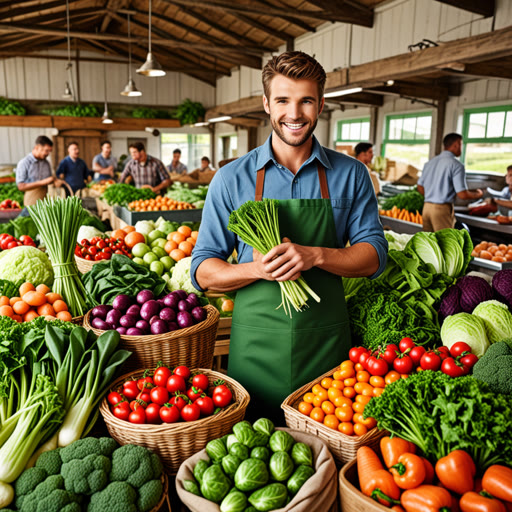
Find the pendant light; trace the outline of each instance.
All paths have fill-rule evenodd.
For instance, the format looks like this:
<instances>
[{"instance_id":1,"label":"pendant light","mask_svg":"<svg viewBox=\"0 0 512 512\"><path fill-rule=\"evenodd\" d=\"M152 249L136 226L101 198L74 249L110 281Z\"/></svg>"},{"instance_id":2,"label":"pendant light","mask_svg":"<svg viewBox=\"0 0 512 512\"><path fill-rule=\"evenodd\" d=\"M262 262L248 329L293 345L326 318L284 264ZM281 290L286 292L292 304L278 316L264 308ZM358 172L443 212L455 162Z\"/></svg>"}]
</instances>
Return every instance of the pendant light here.
<instances>
[{"instance_id":1,"label":"pendant light","mask_svg":"<svg viewBox=\"0 0 512 512\"><path fill-rule=\"evenodd\" d=\"M142 92L137 89L131 75L131 55L130 22L130 13L127 17L128 27L129 49L129 57L128 72L129 70L128 77L129 77L128 82L124 89L120 94L124 96L132 97L141 96Z\"/></svg>"},{"instance_id":2,"label":"pendant light","mask_svg":"<svg viewBox=\"0 0 512 512\"><path fill-rule=\"evenodd\" d=\"M106 64L104 61L104 97L105 101L104 112L102 118L102 123L105 124L111 124L114 122L110 117L108 112L107 97L106 73Z\"/></svg>"},{"instance_id":3,"label":"pendant light","mask_svg":"<svg viewBox=\"0 0 512 512\"><path fill-rule=\"evenodd\" d=\"M148 53L146 61L140 68L135 71L138 73L150 77L156 77L163 76L166 74L162 67L153 56L151 50L151 0L149 0L149 21L148 30L149 36L148 43Z\"/></svg>"},{"instance_id":4,"label":"pendant light","mask_svg":"<svg viewBox=\"0 0 512 512\"><path fill-rule=\"evenodd\" d=\"M66 0L66 10L67 32L67 39L68 61L66 66L66 70L68 74L68 81L66 81L65 91L62 95L62 98L69 99L74 99L74 95L72 86L73 82L71 69L72 69L71 57L70 42L70 33L69 10L69 2L70 1Z\"/></svg>"}]
</instances>

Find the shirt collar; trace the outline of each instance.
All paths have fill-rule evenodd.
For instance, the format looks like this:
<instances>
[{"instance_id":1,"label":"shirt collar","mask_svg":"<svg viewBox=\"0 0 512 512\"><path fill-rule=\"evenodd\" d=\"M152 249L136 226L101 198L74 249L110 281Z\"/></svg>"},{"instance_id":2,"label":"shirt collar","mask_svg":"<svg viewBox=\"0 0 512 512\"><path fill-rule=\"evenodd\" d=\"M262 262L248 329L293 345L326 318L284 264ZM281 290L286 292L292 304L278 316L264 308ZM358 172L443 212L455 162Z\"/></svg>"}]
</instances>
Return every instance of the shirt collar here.
<instances>
[{"instance_id":1,"label":"shirt collar","mask_svg":"<svg viewBox=\"0 0 512 512\"><path fill-rule=\"evenodd\" d=\"M33 163L41 161L42 160L39 160L34 156L32 152L30 153L29 153L28 157L31 163Z\"/></svg>"},{"instance_id":2,"label":"shirt collar","mask_svg":"<svg viewBox=\"0 0 512 512\"><path fill-rule=\"evenodd\" d=\"M259 147L256 164L255 172L262 168L271 160L277 167L278 163L274 156L272 149L272 133L263 145ZM313 134L313 143L311 156L308 159L303 165L305 165L317 159L326 169L332 169L332 166L328 158L324 149Z\"/></svg>"}]
</instances>

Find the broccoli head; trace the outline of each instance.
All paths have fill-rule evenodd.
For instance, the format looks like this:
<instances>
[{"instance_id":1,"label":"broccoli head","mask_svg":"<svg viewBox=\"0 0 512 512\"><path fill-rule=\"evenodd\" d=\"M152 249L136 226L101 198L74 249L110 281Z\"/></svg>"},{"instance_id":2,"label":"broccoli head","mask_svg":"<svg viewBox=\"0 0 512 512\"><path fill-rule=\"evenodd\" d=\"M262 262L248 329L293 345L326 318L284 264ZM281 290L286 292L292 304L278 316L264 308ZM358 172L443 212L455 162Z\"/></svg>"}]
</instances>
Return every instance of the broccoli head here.
<instances>
[{"instance_id":1,"label":"broccoli head","mask_svg":"<svg viewBox=\"0 0 512 512\"><path fill-rule=\"evenodd\" d=\"M44 469L36 467L32 467L25 470L14 483L14 486L16 501L15 500L16 508L20 509L26 496L33 492L39 484L45 481L48 476L47 472Z\"/></svg>"},{"instance_id":2,"label":"broccoli head","mask_svg":"<svg viewBox=\"0 0 512 512\"><path fill-rule=\"evenodd\" d=\"M111 469L111 461L106 456L91 454L82 459L74 459L62 465L61 474L64 479L65 490L80 494L90 495L99 491L106 487L109 481L108 475Z\"/></svg>"},{"instance_id":3,"label":"broccoli head","mask_svg":"<svg viewBox=\"0 0 512 512\"><path fill-rule=\"evenodd\" d=\"M158 456L144 447L135 445L125 445L115 450L112 456L112 468L110 478L111 482L122 481L129 483L136 489L140 488L148 481L160 478L162 471L162 465Z\"/></svg>"},{"instance_id":4,"label":"broccoli head","mask_svg":"<svg viewBox=\"0 0 512 512\"><path fill-rule=\"evenodd\" d=\"M137 512L137 508L136 504L137 498L137 494L134 488L129 484L125 482L111 482L106 488L99 492L92 495L87 508L87 512Z\"/></svg>"},{"instance_id":5,"label":"broccoli head","mask_svg":"<svg viewBox=\"0 0 512 512\"><path fill-rule=\"evenodd\" d=\"M62 462L60 455L61 448L56 449L52 450L41 453L36 462L35 467L44 469L48 476L53 475L59 474L61 470Z\"/></svg>"},{"instance_id":6,"label":"broccoli head","mask_svg":"<svg viewBox=\"0 0 512 512\"><path fill-rule=\"evenodd\" d=\"M138 489L137 509L141 512L145 512L149 511L155 507L158 503L162 495L163 489L162 483L160 479L148 481Z\"/></svg>"},{"instance_id":7,"label":"broccoli head","mask_svg":"<svg viewBox=\"0 0 512 512\"><path fill-rule=\"evenodd\" d=\"M75 494L64 489L64 478L60 475L52 475L36 487L34 491L26 495L20 508L20 512L78 512L81 510L80 503L80 497Z\"/></svg>"},{"instance_id":8,"label":"broccoli head","mask_svg":"<svg viewBox=\"0 0 512 512\"><path fill-rule=\"evenodd\" d=\"M506 341L493 343L473 367L473 377L488 384L491 390L495 393L512 394L512 349Z\"/></svg>"},{"instance_id":9,"label":"broccoli head","mask_svg":"<svg viewBox=\"0 0 512 512\"><path fill-rule=\"evenodd\" d=\"M108 456L109 458L118 446L117 442L113 439L104 437L100 438L87 437L76 441L66 447L61 449L60 454L63 463L65 463L75 459L83 459L87 456L92 454Z\"/></svg>"}]
</instances>

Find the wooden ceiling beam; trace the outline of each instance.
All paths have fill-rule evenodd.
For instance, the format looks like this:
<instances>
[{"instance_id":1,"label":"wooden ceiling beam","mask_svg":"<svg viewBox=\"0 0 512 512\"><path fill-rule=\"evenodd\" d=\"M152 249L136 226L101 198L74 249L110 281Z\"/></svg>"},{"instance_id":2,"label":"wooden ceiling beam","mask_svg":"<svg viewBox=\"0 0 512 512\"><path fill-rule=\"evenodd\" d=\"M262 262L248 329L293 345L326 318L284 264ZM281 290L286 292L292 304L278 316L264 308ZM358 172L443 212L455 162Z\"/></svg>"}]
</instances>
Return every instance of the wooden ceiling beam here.
<instances>
[{"instance_id":1,"label":"wooden ceiling beam","mask_svg":"<svg viewBox=\"0 0 512 512\"><path fill-rule=\"evenodd\" d=\"M209 119L223 115L228 115L234 117L239 117L248 114L260 112L264 110L262 96L251 96L232 102L217 106L206 111L205 120L208 121Z\"/></svg>"},{"instance_id":2,"label":"wooden ceiling beam","mask_svg":"<svg viewBox=\"0 0 512 512\"><path fill-rule=\"evenodd\" d=\"M450 95L457 96L460 94L460 88L457 89L453 87L452 88L430 85L425 85L410 83L396 82L391 86L372 87L364 90L370 92L374 92L379 94L397 96L406 96L418 98L425 98L438 101L446 101Z\"/></svg>"},{"instance_id":3,"label":"wooden ceiling beam","mask_svg":"<svg viewBox=\"0 0 512 512\"><path fill-rule=\"evenodd\" d=\"M94 14L98 17L103 15L105 11L100 9L92 8L86 8L82 9L78 9L70 12L70 19L77 20L86 16ZM33 16L24 18L23 21L32 20L37 20L38 23L52 22L56 22L56 17L54 13L41 16L36 14Z\"/></svg>"},{"instance_id":4,"label":"wooden ceiling beam","mask_svg":"<svg viewBox=\"0 0 512 512\"><path fill-rule=\"evenodd\" d=\"M373 9L355 0L305 0L309 3L321 9L328 11L334 10L335 11L343 11L343 9L347 10L347 8L357 12L361 15L368 16L373 16Z\"/></svg>"},{"instance_id":5,"label":"wooden ceiling beam","mask_svg":"<svg viewBox=\"0 0 512 512\"><path fill-rule=\"evenodd\" d=\"M494 15L495 11L495 0L436 0L436 1L461 9L465 10L472 13L481 15L485 17L490 17Z\"/></svg>"},{"instance_id":6,"label":"wooden ceiling beam","mask_svg":"<svg viewBox=\"0 0 512 512\"><path fill-rule=\"evenodd\" d=\"M327 103L346 104L351 105L380 107L384 104L383 96L378 94L373 94L370 92L361 92L353 94L340 97L329 98L325 100Z\"/></svg>"},{"instance_id":7,"label":"wooden ceiling beam","mask_svg":"<svg viewBox=\"0 0 512 512\"><path fill-rule=\"evenodd\" d=\"M485 78L512 79L512 66L508 67L504 66L502 62L480 62L482 63L468 64L459 63L461 64L455 69L449 66L440 68L443 73L459 77L463 76Z\"/></svg>"},{"instance_id":8,"label":"wooden ceiling beam","mask_svg":"<svg viewBox=\"0 0 512 512\"><path fill-rule=\"evenodd\" d=\"M299 27L307 32L316 32L316 28L300 19L289 16L281 16L281 18L298 27ZM265 7L270 7L272 8L277 6L265 0L258 0L258 4L262 5Z\"/></svg>"},{"instance_id":9,"label":"wooden ceiling beam","mask_svg":"<svg viewBox=\"0 0 512 512\"><path fill-rule=\"evenodd\" d=\"M23 7L13 8L14 5L22 5L30 2L25 1L17 2L12 1L0 2L0 11L7 11L5 16L1 13L2 17L12 17L34 12L34 11L39 12L54 8L61 7L65 13L65 2L62 2L62 0L53 0L55 1L46 2L42 4L32 5L28 7ZM81 1L79 0L69 0L70 5L74 3Z\"/></svg>"},{"instance_id":10,"label":"wooden ceiling beam","mask_svg":"<svg viewBox=\"0 0 512 512\"><path fill-rule=\"evenodd\" d=\"M105 33L112 19L112 17L109 11L116 12L119 8L124 7L124 1L120 0L107 0L105 3L104 8L107 12L106 16L103 18L100 29L100 32Z\"/></svg>"},{"instance_id":11,"label":"wooden ceiling beam","mask_svg":"<svg viewBox=\"0 0 512 512\"><path fill-rule=\"evenodd\" d=\"M290 17L298 19L346 22L369 27L373 27L373 15L365 17L348 12L343 13L330 11L297 9L293 7L284 8L268 7L263 8L258 6L234 3L230 3L223 0L166 0L164 1L180 5L193 6L200 6L230 12L240 13L248 15L265 16Z\"/></svg>"},{"instance_id":12,"label":"wooden ceiling beam","mask_svg":"<svg viewBox=\"0 0 512 512\"><path fill-rule=\"evenodd\" d=\"M4 59L17 57L36 58L50 60L58 60L67 61L69 57L62 55L58 55L38 54L33 52L40 51L35 49L32 52L28 51L14 51L16 50L3 51L0 47L0 59ZM90 62L94 62L118 64L128 64L128 57L120 59L93 57L84 57L80 56L79 58L72 54L71 57L71 61Z\"/></svg>"}]
</instances>

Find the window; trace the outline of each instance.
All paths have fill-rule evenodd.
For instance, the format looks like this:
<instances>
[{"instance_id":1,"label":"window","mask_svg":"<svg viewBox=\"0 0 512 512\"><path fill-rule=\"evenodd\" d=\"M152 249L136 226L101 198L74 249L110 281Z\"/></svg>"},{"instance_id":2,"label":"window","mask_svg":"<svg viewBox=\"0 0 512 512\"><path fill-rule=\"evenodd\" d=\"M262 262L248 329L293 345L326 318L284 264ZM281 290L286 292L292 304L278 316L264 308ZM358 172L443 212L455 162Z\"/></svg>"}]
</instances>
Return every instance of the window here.
<instances>
[{"instance_id":1,"label":"window","mask_svg":"<svg viewBox=\"0 0 512 512\"><path fill-rule=\"evenodd\" d=\"M399 115L390 115L386 116L385 132L382 148L382 155L391 160L407 162L421 170L429 158L432 118L432 113L428 113Z\"/></svg>"},{"instance_id":2,"label":"window","mask_svg":"<svg viewBox=\"0 0 512 512\"><path fill-rule=\"evenodd\" d=\"M369 141L370 133L370 120L369 116L364 118L337 121L337 131L335 145L337 151L353 156L354 154L354 147L360 142L365 141Z\"/></svg>"},{"instance_id":3,"label":"window","mask_svg":"<svg viewBox=\"0 0 512 512\"><path fill-rule=\"evenodd\" d=\"M167 166L171 162L174 149L181 149L181 155L180 161L184 163L187 167L189 172L200 167L200 161L203 156L210 156L210 134L197 134L175 133L161 133L161 160Z\"/></svg>"},{"instance_id":4,"label":"window","mask_svg":"<svg viewBox=\"0 0 512 512\"><path fill-rule=\"evenodd\" d=\"M234 135L221 136L219 139L219 153L222 157L218 161L238 157L238 137L236 134Z\"/></svg>"},{"instance_id":5,"label":"window","mask_svg":"<svg viewBox=\"0 0 512 512\"><path fill-rule=\"evenodd\" d=\"M464 111L463 122L463 138L464 142L462 159L467 170L476 171L490 171L505 174L507 166L512 162L512 105L508 106L490 107L478 109L468 109Z\"/></svg>"}]
</instances>

